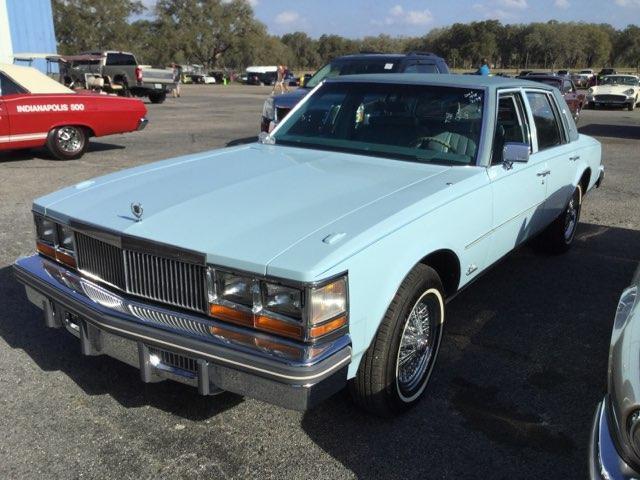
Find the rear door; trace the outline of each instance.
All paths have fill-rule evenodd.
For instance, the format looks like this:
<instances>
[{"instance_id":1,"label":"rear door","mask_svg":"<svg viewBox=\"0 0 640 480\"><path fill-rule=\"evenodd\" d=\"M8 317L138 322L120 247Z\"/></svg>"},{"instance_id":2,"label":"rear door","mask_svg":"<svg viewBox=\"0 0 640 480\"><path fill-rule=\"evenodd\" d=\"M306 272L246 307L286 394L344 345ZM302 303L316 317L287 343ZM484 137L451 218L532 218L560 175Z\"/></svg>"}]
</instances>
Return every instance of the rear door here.
<instances>
[{"instance_id":1,"label":"rear door","mask_svg":"<svg viewBox=\"0 0 640 480\"><path fill-rule=\"evenodd\" d=\"M491 234L492 239L488 255L488 265L495 262L539 230L542 224L542 212L546 196L545 173L547 169L545 156L536 154L535 130L532 126L532 121L527 111L524 97L520 89L499 91L498 108L492 153L492 164L488 169L493 195L493 228ZM525 163L512 163L504 162L502 156L504 144L509 143L524 143L529 145L531 153L529 161Z\"/></svg>"},{"instance_id":2,"label":"rear door","mask_svg":"<svg viewBox=\"0 0 640 480\"><path fill-rule=\"evenodd\" d=\"M536 128L538 151L534 156L545 162L547 167L544 179L547 185L547 198L545 202L542 226L546 226L559 216L565 208L575 189L574 181L577 177L577 167L580 156L571 140L571 135L568 128L576 128L565 107L557 102L555 97L551 92L540 90L527 89L526 95ZM573 136L577 136L575 130Z\"/></svg>"}]
</instances>

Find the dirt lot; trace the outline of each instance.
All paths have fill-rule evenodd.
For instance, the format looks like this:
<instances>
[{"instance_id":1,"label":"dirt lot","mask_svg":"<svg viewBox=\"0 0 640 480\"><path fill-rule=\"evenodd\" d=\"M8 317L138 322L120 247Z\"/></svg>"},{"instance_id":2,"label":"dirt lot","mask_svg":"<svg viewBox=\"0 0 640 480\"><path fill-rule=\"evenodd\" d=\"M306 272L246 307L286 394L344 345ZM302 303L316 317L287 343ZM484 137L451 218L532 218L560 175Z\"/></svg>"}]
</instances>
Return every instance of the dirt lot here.
<instances>
[{"instance_id":1,"label":"dirt lot","mask_svg":"<svg viewBox=\"0 0 640 480\"><path fill-rule=\"evenodd\" d=\"M605 184L586 198L576 248L561 257L540 256L526 247L517 251L451 303L441 355L425 400L410 413L393 421L382 421L360 413L343 393L304 415L226 393L216 398L200 398L195 391L175 383L141 384L136 370L111 359L80 356L78 341L66 332L45 330L38 310L27 303L22 289L13 279L10 266L15 258L34 249L30 203L34 197L91 177L151 161L246 141L256 135L261 107L269 88L234 86L191 86L183 88L183 97L160 105L148 105L150 124L143 132L92 141L89 153L79 162L55 162L41 152L0 154L0 363L0 436L0 478L354 478L585 478L589 429L595 407L605 391L607 352L612 321L618 297L640 260L640 187L639 183L640 111L584 111L580 129L602 141L607 174Z\"/></svg>"}]
</instances>

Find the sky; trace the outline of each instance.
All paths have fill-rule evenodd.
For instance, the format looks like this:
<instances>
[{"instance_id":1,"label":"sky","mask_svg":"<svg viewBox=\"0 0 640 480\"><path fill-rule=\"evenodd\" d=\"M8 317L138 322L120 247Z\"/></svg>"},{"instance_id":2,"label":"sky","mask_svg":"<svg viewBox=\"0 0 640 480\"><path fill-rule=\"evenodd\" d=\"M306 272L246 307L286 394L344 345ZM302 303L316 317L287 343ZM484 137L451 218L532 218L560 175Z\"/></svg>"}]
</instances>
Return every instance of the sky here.
<instances>
[{"instance_id":1,"label":"sky","mask_svg":"<svg viewBox=\"0 0 640 480\"><path fill-rule=\"evenodd\" d=\"M423 35L433 28L446 26L456 22L463 23L488 19L497 19L505 23L525 23L550 20L567 21L580 21L611 24L617 28L623 28L629 24L640 24L640 0L421 0L268 0L247 0L253 6L257 18L267 26L270 33L279 35L295 31L303 31L316 38L323 34L335 34L355 38L383 33L393 36L410 36ZM149 7L155 0L142 0Z\"/></svg>"}]
</instances>

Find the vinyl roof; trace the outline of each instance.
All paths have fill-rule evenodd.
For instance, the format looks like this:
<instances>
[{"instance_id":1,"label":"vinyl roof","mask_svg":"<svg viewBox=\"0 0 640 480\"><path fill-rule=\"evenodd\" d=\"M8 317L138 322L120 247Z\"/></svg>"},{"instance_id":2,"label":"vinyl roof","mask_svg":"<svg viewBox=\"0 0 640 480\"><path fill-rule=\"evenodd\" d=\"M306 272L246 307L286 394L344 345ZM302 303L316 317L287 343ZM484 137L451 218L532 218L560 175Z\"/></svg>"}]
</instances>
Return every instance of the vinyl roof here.
<instances>
[{"instance_id":1,"label":"vinyl roof","mask_svg":"<svg viewBox=\"0 0 640 480\"><path fill-rule=\"evenodd\" d=\"M34 68L21 66L10 64L0 64L0 71L4 73L8 76L15 82L28 91L33 94L48 94L75 93L75 92L47 76Z\"/></svg>"}]
</instances>

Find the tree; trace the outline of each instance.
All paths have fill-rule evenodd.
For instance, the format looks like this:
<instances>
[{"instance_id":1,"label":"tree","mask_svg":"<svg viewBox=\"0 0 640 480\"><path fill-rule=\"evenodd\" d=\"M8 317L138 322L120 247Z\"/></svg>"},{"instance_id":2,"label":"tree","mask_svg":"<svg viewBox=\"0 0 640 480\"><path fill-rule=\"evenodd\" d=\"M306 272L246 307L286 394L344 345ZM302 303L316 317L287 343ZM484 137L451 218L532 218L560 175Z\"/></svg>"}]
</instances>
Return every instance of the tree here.
<instances>
[{"instance_id":1,"label":"tree","mask_svg":"<svg viewBox=\"0 0 640 480\"><path fill-rule=\"evenodd\" d=\"M315 41L304 32L295 32L293 33L286 34L281 37L281 42L289 48L293 59L291 63L296 67L307 68L316 68L321 60L318 54L317 42Z\"/></svg>"},{"instance_id":2,"label":"tree","mask_svg":"<svg viewBox=\"0 0 640 480\"><path fill-rule=\"evenodd\" d=\"M131 45L131 27L128 21L131 15L140 13L145 9L139 0L53 0L54 23L60 54L76 54L82 51L110 49L124 50Z\"/></svg>"},{"instance_id":3,"label":"tree","mask_svg":"<svg viewBox=\"0 0 640 480\"><path fill-rule=\"evenodd\" d=\"M160 28L160 35L172 33L179 49L185 58L208 67L213 67L223 54L242 42L244 38L253 37L264 31L264 26L254 18L253 11L248 2L244 0L159 0L155 9Z\"/></svg>"}]
</instances>

